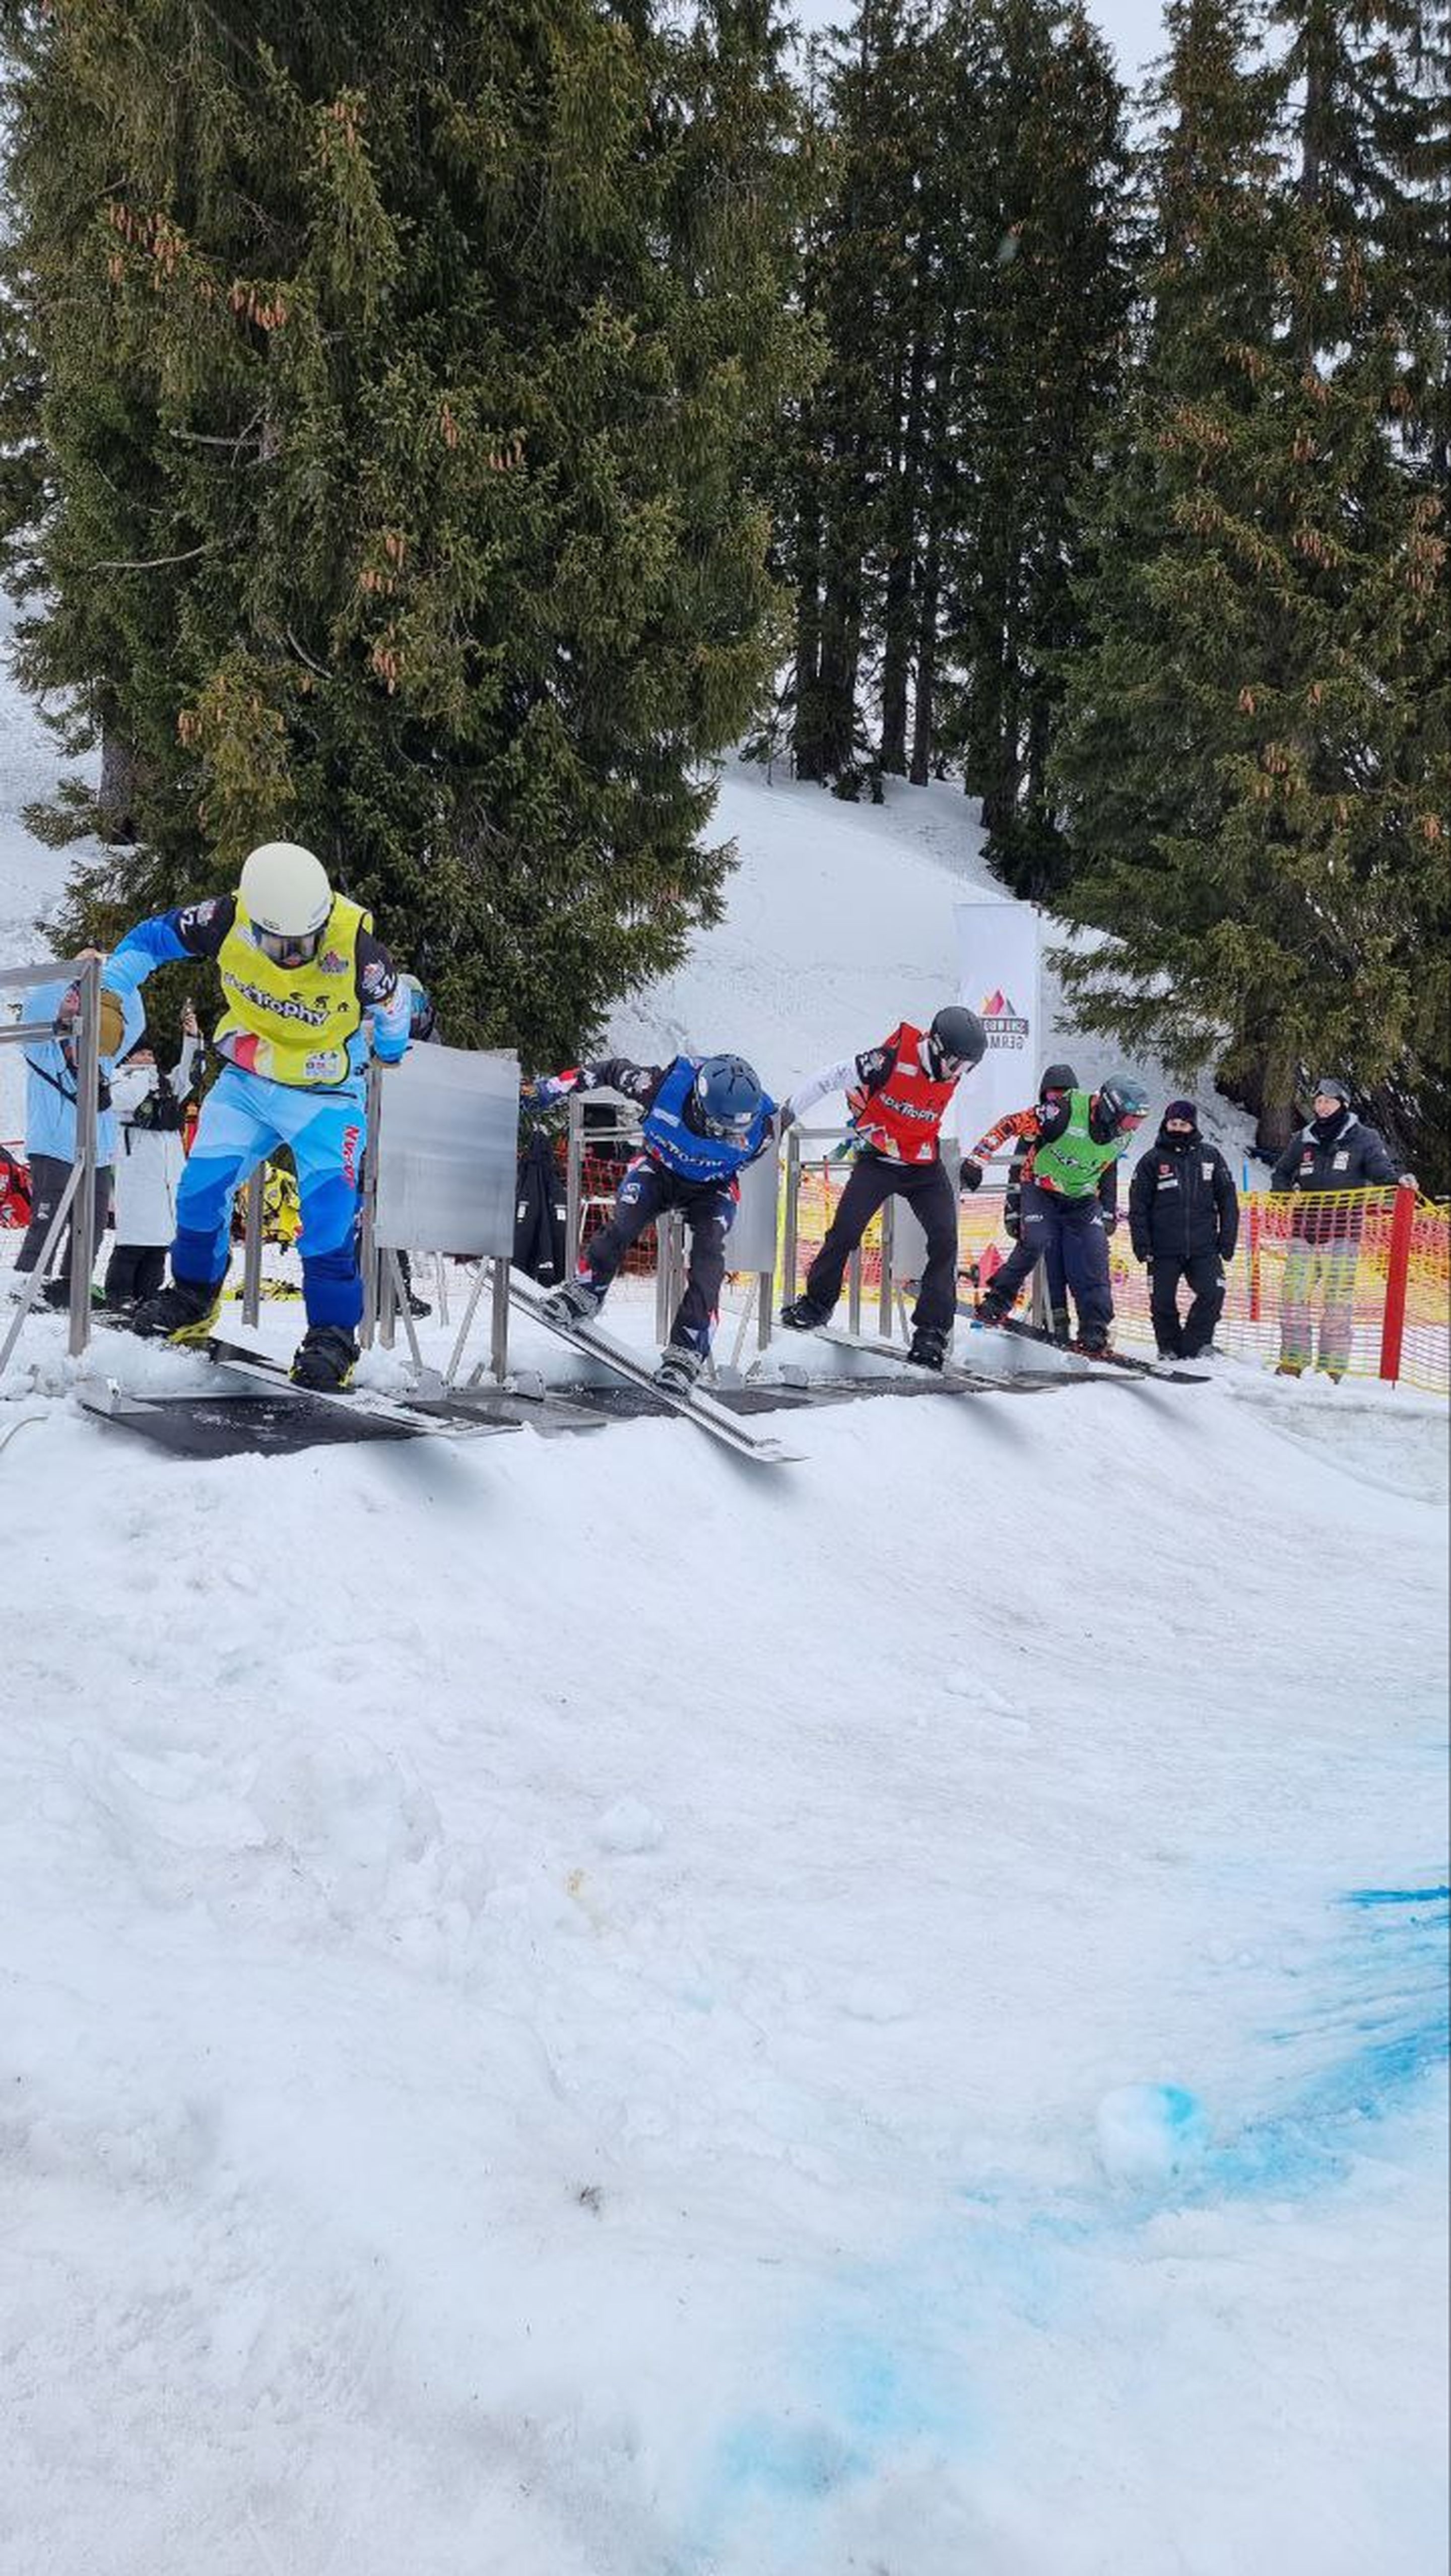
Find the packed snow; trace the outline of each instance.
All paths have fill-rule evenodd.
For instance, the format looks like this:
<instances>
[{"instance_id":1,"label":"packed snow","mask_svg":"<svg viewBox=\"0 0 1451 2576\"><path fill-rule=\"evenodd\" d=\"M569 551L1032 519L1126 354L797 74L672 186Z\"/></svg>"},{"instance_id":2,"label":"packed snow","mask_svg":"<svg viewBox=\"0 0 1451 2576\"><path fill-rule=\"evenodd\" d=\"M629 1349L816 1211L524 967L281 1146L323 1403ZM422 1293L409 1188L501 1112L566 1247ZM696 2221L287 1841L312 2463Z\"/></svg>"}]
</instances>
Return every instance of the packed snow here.
<instances>
[{"instance_id":1,"label":"packed snow","mask_svg":"<svg viewBox=\"0 0 1451 2576\"><path fill-rule=\"evenodd\" d=\"M1377 1388L1321 1394L1225 1366L1208 1386L1079 1385L1060 1393L865 1400L791 1414L792 1467L752 1468L676 1420L187 1465L80 1411L58 1318L32 1320L0 1392L6 1724L0 1732L2 2576L1292 2576L1437 2576L1445 2567L1446 1410ZM950 978L952 900L981 873L963 802L857 814L736 773L726 815L745 852L728 922L616 1035L757 1047L788 1075L875 1033ZM4 825L0 917L11 955L57 864ZM203 1383L206 1363L105 1338L103 1363L134 1385ZM0 715L18 772L48 759L11 703ZM260 1340L288 1350L298 1310L270 1306ZM522 1357L568 1357L521 1327Z\"/></svg>"}]
</instances>

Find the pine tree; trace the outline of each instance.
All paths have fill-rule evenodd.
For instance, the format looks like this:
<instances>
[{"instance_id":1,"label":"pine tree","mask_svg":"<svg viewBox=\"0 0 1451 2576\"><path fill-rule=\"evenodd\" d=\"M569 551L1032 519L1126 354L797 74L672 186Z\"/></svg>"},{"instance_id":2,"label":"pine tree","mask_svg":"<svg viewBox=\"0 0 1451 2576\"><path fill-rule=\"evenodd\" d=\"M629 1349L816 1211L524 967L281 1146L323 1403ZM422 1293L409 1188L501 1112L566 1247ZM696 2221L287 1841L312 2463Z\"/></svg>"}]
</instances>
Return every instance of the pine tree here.
<instances>
[{"instance_id":1,"label":"pine tree","mask_svg":"<svg viewBox=\"0 0 1451 2576\"><path fill-rule=\"evenodd\" d=\"M1080 547L1074 491L1097 421L1119 380L1129 289L1123 202L1126 156L1121 135L1122 95L1103 42L1081 12L1028 0L990 0L955 34L963 13L950 13L947 29L990 145L954 167L972 214L972 256L965 262L960 336L970 354L957 437L964 459L958 514L949 550L940 750L962 768L965 791L981 798L989 861L1015 892L1046 901L1066 875L1066 858L1045 775L1049 729L1076 623L1071 589Z\"/></svg>"},{"instance_id":2,"label":"pine tree","mask_svg":"<svg viewBox=\"0 0 1451 2576\"><path fill-rule=\"evenodd\" d=\"M0 15L10 61L11 187L19 218L7 258L4 418L17 443L4 491L11 583L29 597L21 670L34 687L74 693L73 731L106 739L110 815L75 788L52 827L121 830L135 841L82 880L80 910L92 924L227 883L247 846L280 830L309 842L432 984L458 1037L515 1040L538 1063L588 1036L613 998L676 961L693 926L716 916L729 851L701 846L715 791L703 764L740 732L767 675L775 616L763 515L742 470L801 364L801 326L783 314L792 104L769 0L711 0L682 31L644 0L611 9L583 0L443 0L403 10L364 0L190 6L184 0L9 2Z\"/></svg>"},{"instance_id":3,"label":"pine tree","mask_svg":"<svg viewBox=\"0 0 1451 2576\"><path fill-rule=\"evenodd\" d=\"M1349 286L1362 250L1344 209L1305 185L1305 137L1284 132L1282 79L1245 65L1249 29L1235 0L1184 0L1170 11L1169 127L1158 159L1158 247L1146 348L1099 499L1096 570L1084 602L1094 640L1072 671L1054 765L1078 866L1065 908L1112 939L1065 960L1066 978L1088 1023L1162 1049L1185 1070L1212 1052L1226 1081L1257 1099L1263 1142L1283 1139L1301 1073L1318 1060L1370 1083L1435 1040L1422 943L1441 877L1445 722L1428 716L1422 694L1435 588L1444 555L1437 502L1393 433L1415 410L1412 360L1387 308Z\"/></svg>"},{"instance_id":4,"label":"pine tree","mask_svg":"<svg viewBox=\"0 0 1451 2576\"><path fill-rule=\"evenodd\" d=\"M1074 542L1068 496L1089 424L1113 377L1126 296L1117 211L1119 93L1103 47L1079 9L1054 0L947 1L929 11L913 0L863 0L851 31L828 57L820 116L833 168L828 211L812 242L807 274L829 352L800 443L810 463L791 491L798 643L794 743L798 771L855 794L864 775L903 773L922 784L942 762L965 757L969 792L985 796L991 855L1014 883L1045 885L1056 840L1042 777L1049 707L1059 685L1051 663L1070 630Z\"/></svg>"}]
</instances>

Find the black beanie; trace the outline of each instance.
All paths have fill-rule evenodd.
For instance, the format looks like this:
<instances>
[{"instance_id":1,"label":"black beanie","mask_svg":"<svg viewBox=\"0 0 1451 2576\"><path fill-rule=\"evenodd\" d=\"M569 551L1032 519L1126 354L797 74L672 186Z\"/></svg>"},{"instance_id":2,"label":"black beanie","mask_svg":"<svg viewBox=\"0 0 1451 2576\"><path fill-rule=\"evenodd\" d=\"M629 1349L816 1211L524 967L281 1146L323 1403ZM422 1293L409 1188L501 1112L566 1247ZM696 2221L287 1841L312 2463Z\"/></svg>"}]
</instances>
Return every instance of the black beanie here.
<instances>
[{"instance_id":1,"label":"black beanie","mask_svg":"<svg viewBox=\"0 0 1451 2576\"><path fill-rule=\"evenodd\" d=\"M1171 1120L1185 1121L1197 1131L1198 1125L1197 1107L1191 1100L1177 1099L1168 1103L1162 1115L1161 1125L1166 1127Z\"/></svg>"},{"instance_id":2,"label":"black beanie","mask_svg":"<svg viewBox=\"0 0 1451 2576\"><path fill-rule=\"evenodd\" d=\"M1045 1068L1039 1087L1040 1100L1051 1092L1070 1092L1078 1087L1076 1071L1069 1063L1054 1063Z\"/></svg>"}]
</instances>

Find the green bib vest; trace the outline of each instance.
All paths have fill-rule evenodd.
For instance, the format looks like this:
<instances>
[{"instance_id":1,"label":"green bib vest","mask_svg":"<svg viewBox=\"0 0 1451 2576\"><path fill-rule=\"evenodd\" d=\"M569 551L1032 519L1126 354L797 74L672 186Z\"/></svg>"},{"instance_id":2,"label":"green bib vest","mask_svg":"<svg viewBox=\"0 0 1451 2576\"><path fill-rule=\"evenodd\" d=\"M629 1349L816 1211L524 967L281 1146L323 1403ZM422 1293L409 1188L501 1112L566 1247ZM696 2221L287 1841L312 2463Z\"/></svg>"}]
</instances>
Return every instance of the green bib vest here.
<instances>
[{"instance_id":1,"label":"green bib vest","mask_svg":"<svg viewBox=\"0 0 1451 2576\"><path fill-rule=\"evenodd\" d=\"M1085 1198L1094 1192L1105 1169L1122 1156L1131 1140L1129 1132L1101 1144L1091 1136L1089 1122L1092 1094L1076 1089L1070 1096L1070 1120L1064 1134L1055 1141L1037 1144L1032 1151L1031 1177L1044 1189L1071 1199Z\"/></svg>"}]
</instances>

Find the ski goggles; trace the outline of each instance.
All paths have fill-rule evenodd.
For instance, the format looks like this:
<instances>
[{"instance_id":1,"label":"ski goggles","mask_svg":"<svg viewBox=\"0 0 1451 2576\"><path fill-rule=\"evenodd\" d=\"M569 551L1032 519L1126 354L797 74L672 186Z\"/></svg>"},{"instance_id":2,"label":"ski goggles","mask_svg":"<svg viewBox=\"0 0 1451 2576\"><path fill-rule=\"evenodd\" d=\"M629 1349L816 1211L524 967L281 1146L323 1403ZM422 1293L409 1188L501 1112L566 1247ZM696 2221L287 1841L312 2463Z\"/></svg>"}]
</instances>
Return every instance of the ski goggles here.
<instances>
[{"instance_id":1,"label":"ski goggles","mask_svg":"<svg viewBox=\"0 0 1451 2576\"><path fill-rule=\"evenodd\" d=\"M298 967L311 963L317 954L325 925L308 934L292 935L267 930L254 923L250 927L253 944L269 962L283 968Z\"/></svg>"},{"instance_id":2,"label":"ski goggles","mask_svg":"<svg viewBox=\"0 0 1451 2576\"><path fill-rule=\"evenodd\" d=\"M731 1118L711 1119L702 1115L700 1119L701 1132L707 1137L715 1141L742 1142L749 1136L754 1112Z\"/></svg>"}]
</instances>

